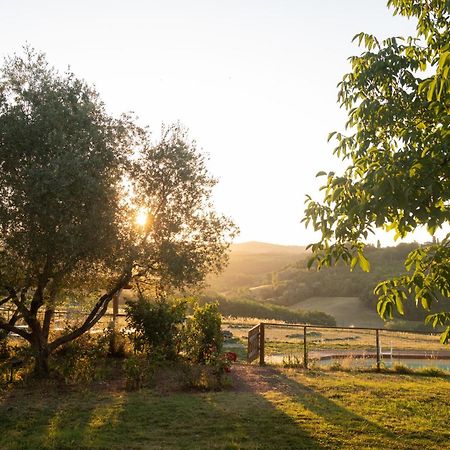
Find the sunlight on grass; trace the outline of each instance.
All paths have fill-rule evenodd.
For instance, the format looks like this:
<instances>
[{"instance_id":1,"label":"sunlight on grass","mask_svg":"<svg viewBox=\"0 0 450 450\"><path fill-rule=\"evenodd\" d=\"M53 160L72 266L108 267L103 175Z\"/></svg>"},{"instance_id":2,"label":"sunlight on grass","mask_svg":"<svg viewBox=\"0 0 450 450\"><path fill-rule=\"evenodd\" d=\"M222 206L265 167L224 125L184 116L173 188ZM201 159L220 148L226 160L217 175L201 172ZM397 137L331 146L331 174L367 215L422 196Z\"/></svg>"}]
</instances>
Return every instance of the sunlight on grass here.
<instances>
[{"instance_id":1,"label":"sunlight on grass","mask_svg":"<svg viewBox=\"0 0 450 450\"><path fill-rule=\"evenodd\" d=\"M271 391L264 394L263 395L266 400L276 409L288 416L298 424L307 425L307 428L313 428L321 422L323 421L319 415L308 409L303 407L294 397L278 392Z\"/></svg>"},{"instance_id":2,"label":"sunlight on grass","mask_svg":"<svg viewBox=\"0 0 450 450\"><path fill-rule=\"evenodd\" d=\"M414 448L439 449L447 448L450 437L448 430L449 403L448 392L450 378L433 378L410 375L311 371L307 372L277 368L268 368L261 371L255 367L254 377L243 380L242 391L234 389L207 393L175 392L160 396L150 389L132 392L110 389L106 386L63 390L45 384L46 398L42 398L42 390L34 386L0 392L3 402L0 410L0 449L78 448L139 449L157 448L204 449L324 449L349 448L410 450Z\"/></svg>"},{"instance_id":3,"label":"sunlight on grass","mask_svg":"<svg viewBox=\"0 0 450 450\"><path fill-rule=\"evenodd\" d=\"M61 427L62 417L63 412L64 411L60 410L55 413L53 417L50 418L49 423L47 429L47 434L46 445L51 446L53 445L59 436L59 431Z\"/></svg>"},{"instance_id":4,"label":"sunlight on grass","mask_svg":"<svg viewBox=\"0 0 450 450\"><path fill-rule=\"evenodd\" d=\"M375 441L382 439L383 433L379 433L375 426L368 422L363 418L355 415L350 411L321 396L318 392L305 393L300 396L291 396L274 391L264 394L265 399L275 408L288 417L300 428L315 438L313 439L325 448L330 448L338 447L342 442L344 435L348 434L345 439L349 442L352 448L358 448L358 434L354 431L359 430L363 434L366 445L373 440L375 435Z\"/></svg>"},{"instance_id":5,"label":"sunlight on grass","mask_svg":"<svg viewBox=\"0 0 450 450\"><path fill-rule=\"evenodd\" d=\"M110 425L115 426L118 422L120 413L123 411L125 400L124 394L112 394L112 397L108 399L95 408L92 412L91 419L87 425L86 432L88 435L106 426Z\"/></svg>"}]
</instances>

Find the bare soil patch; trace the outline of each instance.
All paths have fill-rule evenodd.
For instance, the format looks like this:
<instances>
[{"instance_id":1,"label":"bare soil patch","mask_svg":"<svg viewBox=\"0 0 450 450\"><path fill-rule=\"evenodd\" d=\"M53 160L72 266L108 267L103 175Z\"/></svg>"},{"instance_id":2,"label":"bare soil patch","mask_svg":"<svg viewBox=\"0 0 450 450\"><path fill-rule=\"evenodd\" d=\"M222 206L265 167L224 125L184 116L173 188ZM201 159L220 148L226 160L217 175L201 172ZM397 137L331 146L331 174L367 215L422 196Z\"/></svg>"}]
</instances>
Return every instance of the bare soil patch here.
<instances>
[{"instance_id":1,"label":"bare soil patch","mask_svg":"<svg viewBox=\"0 0 450 450\"><path fill-rule=\"evenodd\" d=\"M241 392L262 393L272 391L277 391L287 393L299 392L307 389L297 384L294 386L292 382L281 372L275 368L270 366L242 365L233 365L230 373L232 384L231 390Z\"/></svg>"}]
</instances>

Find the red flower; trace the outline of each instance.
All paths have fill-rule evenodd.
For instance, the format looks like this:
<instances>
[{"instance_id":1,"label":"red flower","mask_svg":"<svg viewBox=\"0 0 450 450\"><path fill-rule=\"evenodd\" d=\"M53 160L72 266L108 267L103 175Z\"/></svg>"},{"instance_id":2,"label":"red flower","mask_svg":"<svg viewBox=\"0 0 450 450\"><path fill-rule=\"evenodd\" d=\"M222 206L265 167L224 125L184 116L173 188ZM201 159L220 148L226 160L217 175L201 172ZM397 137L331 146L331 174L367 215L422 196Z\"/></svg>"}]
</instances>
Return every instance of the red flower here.
<instances>
[{"instance_id":1,"label":"red flower","mask_svg":"<svg viewBox=\"0 0 450 450\"><path fill-rule=\"evenodd\" d=\"M234 352L226 352L225 355L226 359L231 362L236 362L237 358L237 354Z\"/></svg>"}]
</instances>

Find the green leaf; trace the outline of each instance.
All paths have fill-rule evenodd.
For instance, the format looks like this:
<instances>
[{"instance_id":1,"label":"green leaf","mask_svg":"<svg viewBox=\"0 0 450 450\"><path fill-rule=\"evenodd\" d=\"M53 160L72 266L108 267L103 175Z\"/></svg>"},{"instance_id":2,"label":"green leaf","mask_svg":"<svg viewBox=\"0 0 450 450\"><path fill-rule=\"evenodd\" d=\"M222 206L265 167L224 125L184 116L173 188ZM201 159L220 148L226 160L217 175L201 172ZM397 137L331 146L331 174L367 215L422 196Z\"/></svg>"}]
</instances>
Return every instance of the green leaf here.
<instances>
[{"instance_id":1,"label":"green leaf","mask_svg":"<svg viewBox=\"0 0 450 450\"><path fill-rule=\"evenodd\" d=\"M334 131L334 132L329 133L327 138L327 142L329 142L333 137L334 136L338 133Z\"/></svg>"},{"instance_id":2,"label":"green leaf","mask_svg":"<svg viewBox=\"0 0 450 450\"><path fill-rule=\"evenodd\" d=\"M431 102L432 101L435 88L436 84L436 78L432 80L428 87L427 98L427 100Z\"/></svg>"},{"instance_id":3,"label":"green leaf","mask_svg":"<svg viewBox=\"0 0 450 450\"><path fill-rule=\"evenodd\" d=\"M421 299L420 298L422 306L425 310L429 310L430 308L431 303L429 297L428 298L425 294Z\"/></svg>"},{"instance_id":4,"label":"green leaf","mask_svg":"<svg viewBox=\"0 0 450 450\"><path fill-rule=\"evenodd\" d=\"M447 345L449 341L450 337L450 326L448 327L447 327L445 331L441 334L440 339L440 343L444 345Z\"/></svg>"},{"instance_id":5,"label":"green leaf","mask_svg":"<svg viewBox=\"0 0 450 450\"><path fill-rule=\"evenodd\" d=\"M358 260L360 268L365 272L369 272L370 270L370 262L367 260L362 252L358 252Z\"/></svg>"},{"instance_id":6,"label":"green leaf","mask_svg":"<svg viewBox=\"0 0 450 450\"><path fill-rule=\"evenodd\" d=\"M402 315L404 315L404 310L403 303L400 297L398 296L396 296L396 299L395 299L397 311Z\"/></svg>"}]
</instances>

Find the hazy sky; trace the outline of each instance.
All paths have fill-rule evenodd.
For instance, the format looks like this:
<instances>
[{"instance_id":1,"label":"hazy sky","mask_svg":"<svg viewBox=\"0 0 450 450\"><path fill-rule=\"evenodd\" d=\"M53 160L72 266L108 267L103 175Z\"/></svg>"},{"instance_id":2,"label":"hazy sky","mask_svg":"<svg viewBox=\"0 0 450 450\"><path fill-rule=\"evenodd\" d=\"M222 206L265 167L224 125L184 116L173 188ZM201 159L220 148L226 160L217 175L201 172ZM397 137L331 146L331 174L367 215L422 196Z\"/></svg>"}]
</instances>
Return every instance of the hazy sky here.
<instances>
[{"instance_id":1,"label":"hazy sky","mask_svg":"<svg viewBox=\"0 0 450 450\"><path fill-rule=\"evenodd\" d=\"M97 87L110 112L116 114L134 110L142 124L148 124L157 138L162 123L180 122L190 130L190 134L210 156L209 169L221 180L215 194L217 208L232 217L241 229L240 241L257 240L279 243L307 244L314 237L300 224L305 194L317 192L318 182L314 175L320 170L336 169L341 166L331 155L333 147L325 142L328 132L342 128L346 117L336 103L336 85L349 68L347 58L360 50L350 41L357 32L364 31L383 37L413 33L415 24L402 17L393 17L385 5L386 0L226 0L156 0L100 1L0 0L2 23L0 30L0 56L19 51L26 42L47 54L49 62L63 71L69 64L75 73Z\"/></svg>"}]
</instances>

